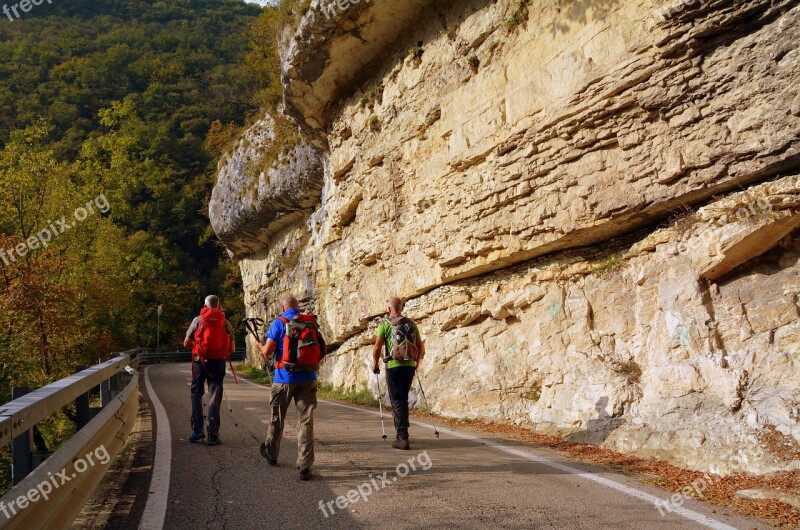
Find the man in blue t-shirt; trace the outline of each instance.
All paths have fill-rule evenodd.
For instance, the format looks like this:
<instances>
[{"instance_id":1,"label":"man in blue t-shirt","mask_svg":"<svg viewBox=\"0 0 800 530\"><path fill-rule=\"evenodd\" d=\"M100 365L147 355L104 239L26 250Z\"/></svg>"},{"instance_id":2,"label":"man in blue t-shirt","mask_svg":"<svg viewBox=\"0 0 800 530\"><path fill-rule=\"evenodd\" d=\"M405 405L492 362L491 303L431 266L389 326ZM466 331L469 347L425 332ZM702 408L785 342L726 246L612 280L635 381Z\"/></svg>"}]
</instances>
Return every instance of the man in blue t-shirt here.
<instances>
[{"instance_id":1,"label":"man in blue t-shirt","mask_svg":"<svg viewBox=\"0 0 800 530\"><path fill-rule=\"evenodd\" d=\"M317 405L317 372L291 372L278 367L274 373L271 391L271 418L266 439L261 445L261 454L271 465L276 466L283 432L286 413L290 403L294 399L298 414L298 457L297 462L301 480L309 480L311 476L311 468L314 458L313 413ZM286 330L284 321L279 318L273 321L265 335L264 343L259 343L259 348L265 361L272 355L276 361L281 360L283 344ZM291 320L301 313L297 299L290 295L281 299L282 318Z\"/></svg>"}]
</instances>

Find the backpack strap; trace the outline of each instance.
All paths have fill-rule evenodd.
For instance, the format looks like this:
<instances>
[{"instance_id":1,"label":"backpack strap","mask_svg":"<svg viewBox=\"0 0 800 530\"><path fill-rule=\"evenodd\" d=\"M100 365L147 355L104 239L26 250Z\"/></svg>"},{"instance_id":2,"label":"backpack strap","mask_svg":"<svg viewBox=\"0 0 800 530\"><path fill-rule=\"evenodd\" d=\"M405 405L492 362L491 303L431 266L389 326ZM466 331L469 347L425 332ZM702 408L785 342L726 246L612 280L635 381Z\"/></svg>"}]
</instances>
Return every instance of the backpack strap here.
<instances>
[{"instance_id":1,"label":"backpack strap","mask_svg":"<svg viewBox=\"0 0 800 530\"><path fill-rule=\"evenodd\" d=\"M204 328L203 321L202 317L198 317L198 325L194 333L195 348L193 348L193 356L196 355L199 357L201 364L203 361L203 356L200 351L199 344L202 336L202 332Z\"/></svg>"},{"instance_id":2,"label":"backpack strap","mask_svg":"<svg viewBox=\"0 0 800 530\"><path fill-rule=\"evenodd\" d=\"M280 355L276 359L276 368L279 362L281 363L286 362L292 362L291 357L291 347L285 345L286 341L290 340L287 328L291 321L287 318L283 316L279 316L277 320L281 321L284 325L284 337L280 344L277 345L276 352L279 351ZM286 360L283 356L287 356Z\"/></svg>"},{"instance_id":3,"label":"backpack strap","mask_svg":"<svg viewBox=\"0 0 800 530\"><path fill-rule=\"evenodd\" d=\"M389 349L389 341L384 337L384 346L385 354L383 360L386 365L391 359L391 353ZM390 326L390 338L391 336L391 327L393 326L391 318L387 317L386 321Z\"/></svg>"}]
</instances>

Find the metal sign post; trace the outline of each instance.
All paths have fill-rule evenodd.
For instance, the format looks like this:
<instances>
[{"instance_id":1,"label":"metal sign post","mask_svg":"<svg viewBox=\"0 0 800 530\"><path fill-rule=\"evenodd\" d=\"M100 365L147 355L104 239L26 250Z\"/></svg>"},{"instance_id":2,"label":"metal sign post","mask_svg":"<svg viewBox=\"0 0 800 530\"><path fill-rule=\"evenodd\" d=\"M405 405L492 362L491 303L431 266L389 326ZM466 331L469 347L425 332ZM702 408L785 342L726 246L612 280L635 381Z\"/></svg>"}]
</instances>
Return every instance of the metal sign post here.
<instances>
[{"instance_id":1,"label":"metal sign post","mask_svg":"<svg viewBox=\"0 0 800 530\"><path fill-rule=\"evenodd\" d=\"M164 307L162 303L158 306L157 313L157 352L160 352L160 320L162 316L164 311Z\"/></svg>"}]
</instances>

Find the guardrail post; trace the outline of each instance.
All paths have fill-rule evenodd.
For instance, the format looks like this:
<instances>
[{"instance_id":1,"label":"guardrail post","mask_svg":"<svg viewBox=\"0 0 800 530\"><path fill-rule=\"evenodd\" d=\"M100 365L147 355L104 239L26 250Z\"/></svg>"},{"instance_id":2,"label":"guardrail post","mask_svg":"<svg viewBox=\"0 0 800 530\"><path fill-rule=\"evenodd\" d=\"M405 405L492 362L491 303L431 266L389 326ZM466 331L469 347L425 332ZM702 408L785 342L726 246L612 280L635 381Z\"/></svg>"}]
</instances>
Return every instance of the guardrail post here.
<instances>
[{"instance_id":1,"label":"guardrail post","mask_svg":"<svg viewBox=\"0 0 800 530\"><path fill-rule=\"evenodd\" d=\"M91 412L89 406L89 394L88 392L77 397L75 401L76 407L76 417L77 430L82 429L91 419ZM79 365L74 372L77 373L87 368L87 365Z\"/></svg>"},{"instance_id":2,"label":"guardrail post","mask_svg":"<svg viewBox=\"0 0 800 530\"><path fill-rule=\"evenodd\" d=\"M15 485L22 481L32 470L32 430L28 429L23 433L14 438L12 444L12 483ZM19 398L30 392L30 388L26 387L12 387L12 400Z\"/></svg>"},{"instance_id":3,"label":"guardrail post","mask_svg":"<svg viewBox=\"0 0 800 530\"><path fill-rule=\"evenodd\" d=\"M120 377L119 372L110 378L109 383L111 393L118 393L121 389L120 381ZM115 353L111 355L111 359L119 356L119 353Z\"/></svg>"},{"instance_id":4,"label":"guardrail post","mask_svg":"<svg viewBox=\"0 0 800 530\"><path fill-rule=\"evenodd\" d=\"M100 383L100 390L101 406L103 408L109 404L111 400L111 392L110 381L111 380L107 379ZM111 359L101 359L100 362L104 362Z\"/></svg>"}]
</instances>

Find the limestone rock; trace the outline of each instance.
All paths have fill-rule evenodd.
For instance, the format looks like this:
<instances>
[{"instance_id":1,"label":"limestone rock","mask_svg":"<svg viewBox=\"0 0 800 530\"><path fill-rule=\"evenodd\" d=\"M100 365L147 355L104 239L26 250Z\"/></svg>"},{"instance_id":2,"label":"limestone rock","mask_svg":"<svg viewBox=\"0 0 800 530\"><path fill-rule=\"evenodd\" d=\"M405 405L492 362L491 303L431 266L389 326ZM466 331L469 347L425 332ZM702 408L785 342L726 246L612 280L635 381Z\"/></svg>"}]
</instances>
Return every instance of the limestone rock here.
<instances>
[{"instance_id":1,"label":"limestone rock","mask_svg":"<svg viewBox=\"0 0 800 530\"><path fill-rule=\"evenodd\" d=\"M656 0L606 0L588 3L543 3L524 21L512 1L471 0L462 2L409 0L355 4L332 18L307 13L296 32L287 34L282 52L287 110L303 126L308 157L274 166L284 178L244 179L243 161L267 149L273 136L254 127L221 169L211 215L224 242L239 255L250 314L272 317L279 294L292 290L319 318L334 350L320 374L326 383L351 388L377 385L368 372L374 334L391 293L408 298L407 313L421 325L429 355L420 371L434 412L506 421L704 470L765 471L800 468L800 461L782 462L763 450L759 435L767 425L800 443L800 302L800 187L800 7L790 0L708 0L664 18ZM313 205L296 198L314 195L283 192L286 181L319 191Z\"/></svg>"},{"instance_id":2,"label":"limestone rock","mask_svg":"<svg viewBox=\"0 0 800 530\"><path fill-rule=\"evenodd\" d=\"M213 227L222 242L237 256L244 256L263 249L269 238L278 228L306 218L319 200L323 180L322 155L317 149L304 142L289 147L287 152L276 153L277 160L274 164L265 166L262 160L262 154L270 149L276 141L275 121L270 115L266 115L246 131L231 153L220 161L217 180L209 206L209 216Z\"/></svg>"}]
</instances>

